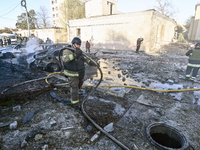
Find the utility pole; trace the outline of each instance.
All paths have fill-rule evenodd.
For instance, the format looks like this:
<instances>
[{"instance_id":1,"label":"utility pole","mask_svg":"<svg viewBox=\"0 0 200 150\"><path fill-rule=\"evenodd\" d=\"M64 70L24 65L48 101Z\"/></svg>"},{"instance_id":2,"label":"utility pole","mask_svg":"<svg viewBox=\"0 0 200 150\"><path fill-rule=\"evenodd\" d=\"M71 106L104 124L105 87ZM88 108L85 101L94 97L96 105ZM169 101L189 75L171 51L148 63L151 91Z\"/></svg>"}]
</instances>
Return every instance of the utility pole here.
<instances>
[{"instance_id":1,"label":"utility pole","mask_svg":"<svg viewBox=\"0 0 200 150\"><path fill-rule=\"evenodd\" d=\"M29 38L30 36L30 31L28 18L28 14L26 4L26 0L21 0L21 6L24 7L25 7L26 11L27 24L28 28Z\"/></svg>"}]
</instances>

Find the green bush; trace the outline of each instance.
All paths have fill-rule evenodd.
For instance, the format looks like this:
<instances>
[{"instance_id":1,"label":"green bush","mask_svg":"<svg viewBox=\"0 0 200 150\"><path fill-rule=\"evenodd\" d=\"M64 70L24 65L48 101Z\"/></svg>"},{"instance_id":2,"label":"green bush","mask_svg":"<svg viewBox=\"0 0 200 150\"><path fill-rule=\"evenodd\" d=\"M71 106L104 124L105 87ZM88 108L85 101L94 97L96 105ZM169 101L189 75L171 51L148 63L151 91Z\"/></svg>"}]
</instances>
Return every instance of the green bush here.
<instances>
[{"instance_id":1,"label":"green bush","mask_svg":"<svg viewBox=\"0 0 200 150\"><path fill-rule=\"evenodd\" d=\"M178 42L186 43L187 42L184 38L184 37L182 33L179 33Z\"/></svg>"}]
</instances>

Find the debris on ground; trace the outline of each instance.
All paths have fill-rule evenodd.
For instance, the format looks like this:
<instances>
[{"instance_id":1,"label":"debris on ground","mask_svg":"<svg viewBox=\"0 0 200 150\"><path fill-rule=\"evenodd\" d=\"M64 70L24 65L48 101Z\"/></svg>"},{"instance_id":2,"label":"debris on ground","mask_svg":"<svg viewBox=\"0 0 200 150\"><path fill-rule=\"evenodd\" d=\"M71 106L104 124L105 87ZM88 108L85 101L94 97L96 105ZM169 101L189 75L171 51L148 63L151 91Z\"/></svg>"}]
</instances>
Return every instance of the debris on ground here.
<instances>
[{"instance_id":1,"label":"debris on ground","mask_svg":"<svg viewBox=\"0 0 200 150\"><path fill-rule=\"evenodd\" d=\"M99 58L98 62L103 73L103 81L94 93L88 97L84 104L84 108L87 114L100 126L106 130L110 134L130 149L147 150L153 150L156 148L147 139L145 130L148 125L155 122L161 122L172 126L178 130L186 137L191 147L196 150L200 150L200 104L199 91L190 91L170 93L166 92L158 92L126 87L103 87L103 85L117 86L119 85L140 87L148 89L159 89L166 90L189 89L200 88L200 76L198 75L194 83L184 80L186 66L188 58L185 55L187 49L173 44L164 46L158 51L150 53L141 52L138 54L133 51L128 51L98 50L94 55ZM40 80L13 87L13 85L23 82L47 76L49 73L38 70L36 72L26 69L26 75L23 67L13 60L12 64L6 60L0 60L0 73L1 77L0 82L0 92L5 91L0 98L0 149L4 150L27 149L65 149L69 150L80 149L86 149L121 150L122 148L102 133L84 116L82 112L72 107L59 102L49 94L54 91L58 96L62 96L67 99L70 96L65 92L69 90L67 87L61 87L53 88L46 84L45 80ZM86 73L84 85L90 85L98 83L100 77L98 68L86 66ZM91 92L92 87L84 87L80 96L82 100ZM61 78L52 78L48 80L52 82L64 83Z\"/></svg>"}]
</instances>

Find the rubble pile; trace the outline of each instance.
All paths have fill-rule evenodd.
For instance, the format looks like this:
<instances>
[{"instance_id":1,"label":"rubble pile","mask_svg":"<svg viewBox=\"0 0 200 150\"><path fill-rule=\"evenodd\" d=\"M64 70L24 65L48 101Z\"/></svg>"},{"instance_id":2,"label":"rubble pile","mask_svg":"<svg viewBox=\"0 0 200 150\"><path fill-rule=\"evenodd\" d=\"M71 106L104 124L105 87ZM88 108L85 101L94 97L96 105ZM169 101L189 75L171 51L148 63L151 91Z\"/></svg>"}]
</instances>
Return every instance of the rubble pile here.
<instances>
[{"instance_id":1,"label":"rubble pile","mask_svg":"<svg viewBox=\"0 0 200 150\"><path fill-rule=\"evenodd\" d=\"M84 105L84 109L91 118L114 137L130 149L143 150L154 150L155 148L149 141L146 136L146 127L153 122L162 122L174 127L182 133L187 139L190 145L190 149L194 148L196 150L200 149L200 134L199 130L200 126L200 106L199 91L190 91L173 93L161 92L157 92L132 88L111 88L107 88L99 87L88 99ZM50 91L53 91L59 95L65 94L66 89L60 87L44 91L39 95L28 99L22 103L15 103L11 105L0 105L0 149L4 150L25 149L41 149L48 150L65 149L69 150L80 149L109 149L122 150L120 146L102 133L85 117L81 111L72 107L59 102L50 96ZM101 85L118 85L142 87L152 89L181 89L200 88L199 82L192 83L184 80L187 58L184 54L187 50L175 45L169 45L161 49L161 51L153 54L147 54L143 52L137 54L133 51L126 51L100 50L95 54L99 59L99 63L103 73L103 80ZM13 73L9 67L1 67L1 83L9 83L11 87L14 84L22 82L24 77L21 73L17 72ZM99 78L99 72L93 67L86 66L86 75L84 84L88 85L98 82ZM81 98L85 98L92 89L91 87L86 87L82 89ZM38 78L47 75L39 71L36 73ZM31 86L36 87L39 85L33 82ZM1 61L1 66L6 66L5 62ZM1 91L7 87L1 86ZM42 79L41 85L46 82ZM2 79L10 79L11 82ZM13 75L8 78L5 77L9 75ZM200 78L197 75L197 82ZM18 86L12 89L17 90ZM169 56L166 52L169 51Z\"/></svg>"}]
</instances>

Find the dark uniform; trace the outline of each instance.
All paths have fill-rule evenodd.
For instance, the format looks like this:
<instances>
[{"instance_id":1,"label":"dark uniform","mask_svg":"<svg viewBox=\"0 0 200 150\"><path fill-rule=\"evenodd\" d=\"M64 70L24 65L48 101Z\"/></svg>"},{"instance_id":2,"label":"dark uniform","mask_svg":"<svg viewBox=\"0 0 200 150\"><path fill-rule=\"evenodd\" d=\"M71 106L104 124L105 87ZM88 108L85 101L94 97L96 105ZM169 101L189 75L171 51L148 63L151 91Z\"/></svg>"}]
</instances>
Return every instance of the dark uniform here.
<instances>
[{"instance_id":1,"label":"dark uniform","mask_svg":"<svg viewBox=\"0 0 200 150\"><path fill-rule=\"evenodd\" d=\"M143 41L143 38L139 37L137 40L137 46L136 53L139 53L139 50L141 45Z\"/></svg>"},{"instance_id":2,"label":"dark uniform","mask_svg":"<svg viewBox=\"0 0 200 150\"><path fill-rule=\"evenodd\" d=\"M76 51L69 50L67 49L63 51L63 58L62 56L64 68L64 73L68 78L69 82L70 90L71 103L74 104L78 104L79 102L79 90L83 84L83 80L85 72L85 69L84 62L88 63L90 65L94 65L94 63L82 55L82 50L81 52L80 48L76 48ZM75 37L72 41L72 44L76 43L79 45L81 45L81 41L79 38Z\"/></svg>"},{"instance_id":3,"label":"dark uniform","mask_svg":"<svg viewBox=\"0 0 200 150\"><path fill-rule=\"evenodd\" d=\"M192 50L189 50L186 54L186 56L189 56L189 58L186 71L186 80L189 80L194 81L196 77L196 76L198 73L198 71L200 67L200 43L196 43L195 46L196 47ZM191 77L191 73L192 71L192 75Z\"/></svg>"},{"instance_id":4,"label":"dark uniform","mask_svg":"<svg viewBox=\"0 0 200 150\"><path fill-rule=\"evenodd\" d=\"M86 53L88 51L90 54L90 44L87 40L86 42Z\"/></svg>"}]
</instances>

